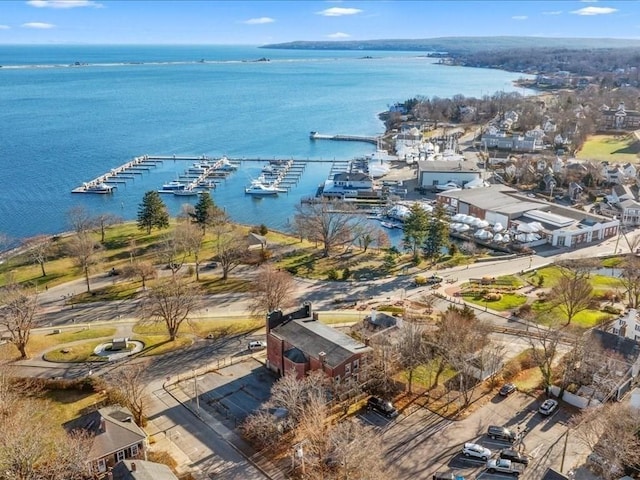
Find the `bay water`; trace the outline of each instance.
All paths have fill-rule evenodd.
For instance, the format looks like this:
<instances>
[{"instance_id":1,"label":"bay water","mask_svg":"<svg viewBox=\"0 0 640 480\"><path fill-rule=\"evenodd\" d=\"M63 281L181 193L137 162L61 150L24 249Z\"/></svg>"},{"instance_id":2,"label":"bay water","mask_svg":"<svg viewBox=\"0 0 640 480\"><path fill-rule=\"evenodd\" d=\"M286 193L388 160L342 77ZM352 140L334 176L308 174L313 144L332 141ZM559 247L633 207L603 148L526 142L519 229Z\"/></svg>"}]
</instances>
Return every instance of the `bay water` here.
<instances>
[{"instance_id":1,"label":"bay water","mask_svg":"<svg viewBox=\"0 0 640 480\"><path fill-rule=\"evenodd\" d=\"M245 161L211 195L235 222L286 230L300 200L313 194L329 173L332 160L347 160L373 152L375 146L362 143L310 140L309 132L374 136L383 133L384 126L377 116L391 104L417 96L479 96L516 89L512 82L522 75L495 70L436 65L436 60L413 52L287 51L245 46L51 46L1 46L0 56L0 232L16 242L33 235L59 233L68 229L66 216L71 207L82 206L93 214L109 212L133 220L143 195L180 175L193 162L167 161L119 186L113 195L71 194L71 190L140 155L178 155L218 157L280 159L309 159L309 163L300 180L288 193L270 198L257 198L244 194L244 189L265 164ZM195 203L197 198L162 195L171 213L175 216L185 202Z\"/></svg>"}]
</instances>

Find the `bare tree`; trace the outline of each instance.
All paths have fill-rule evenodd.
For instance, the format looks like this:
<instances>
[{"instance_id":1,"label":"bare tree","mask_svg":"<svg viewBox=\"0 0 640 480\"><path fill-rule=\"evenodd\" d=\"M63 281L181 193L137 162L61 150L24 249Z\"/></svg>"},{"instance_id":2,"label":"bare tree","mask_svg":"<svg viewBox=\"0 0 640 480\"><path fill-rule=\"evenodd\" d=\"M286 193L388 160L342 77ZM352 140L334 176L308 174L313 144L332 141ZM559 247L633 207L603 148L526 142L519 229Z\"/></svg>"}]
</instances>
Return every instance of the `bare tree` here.
<instances>
[{"instance_id":1,"label":"bare tree","mask_svg":"<svg viewBox=\"0 0 640 480\"><path fill-rule=\"evenodd\" d=\"M388 398L397 393L398 387L397 383L393 379L394 375L400 370L399 357L397 345L391 341L390 337L385 335L376 335L370 339L370 344L373 348L373 352L371 353L363 367L362 371L365 388L368 392Z\"/></svg>"},{"instance_id":2,"label":"bare tree","mask_svg":"<svg viewBox=\"0 0 640 480\"><path fill-rule=\"evenodd\" d=\"M258 409L250 414L243 422L240 427L243 436L261 448L266 448L280 444L285 428L276 415L267 409Z\"/></svg>"},{"instance_id":3,"label":"bare tree","mask_svg":"<svg viewBox=\"0 0 640 480\"><path fill-rule=\"evenodd\" d=\"M67 247L69 255L72 256L76 264L81 270L85 278L87 288L87 292L91 293L90 279L89 275L91 269L98 261L99 254L102 249L100 244L94 240L89 231L84 231L73 236L70 240Z\"/></svg>"},{"instance_id":4,"label":"bare tree","mask_svg":"<svg viewBox=\"0 0 640 480\"><path fill-rule=\"evenodd\" d=\"M81 234L89 232L95 228L95 221L87 210L82 206L76 206L68 210L67 215L67 221L76 234Z\"/></svg>"},{"instance_id":5,"label":"bare tree","mask_svg":"<svg viewBox=\"0 0 640 480\"><path fill-rule=\"evenodd\" d=\"M4 304L0 309L0 325L6 328L9 334L9 342L15 345L20 353L22 359L29 358L26 349L29 340L31 331L35 324L35 316L37 309L37 296L29 292L22 287L14 284L4 288L0 293L0 304Z\"/></svg>"},{"instance_id":6,"label":"bare tree","mask_svg":"<svg viewBox=\"0 0 640 480\"><path fill-rule=\"evenodd\" d=\"M199 268L201 259L200 255L203 245L205 233L204 229L198 225L189 221L180 221L176 227L176 232L175 232L177 239L183 246L188 255L193 255L195 262L195 266L196 280L199 281Z\"/></svg>"},{"instance_id":7,"label":"bare tree","mask_svg":"<svg viewBox=\"0 0 640 480\"><path fill-rule=\"evenodd\" d=\"M548 329L538 324L534 324L532 335L529 336L529 341L532 348L532 356L542 375L543 385L546 392L553 383L554 369L558 352L558 345L562 337L561 329L553 323Z\"/></svg>"},{"instance_id":8,"label":"bare tree","mask_svg":"<svg viewBox=\"0 0 640 480\"><path fill-rule=\"evenodd\" d=\"M188 254L187 246L182 231L177 226L171 233L164 235L160 244L159 245L159 255L162 262L165 265L169 268L173 277L175 277L177 272L183 266Z\"/></svg>"},{"instance_id":9,"label":"bare tree","mask_svg":"<svg viewBox=\"0 0 640 480\"><path fill-rule=\"evenodd\" d=\"M346 420L335 425L328 434L328 441L330 449L328 461L324 461L324 466L333 471L335 475L327 478L370 480L384 480L388 478L385 464L384 445L374 428L354 420Z\"/></svg>"},{"instance_id":10,"label":"bare tree","mask_svg":"<svg viewBox=\"0 0 640 480\"><path fill-rule=\"evenodd\" d=\"M576 437L584 444L603 459L606 463L599 473L607 480L619 478L626 467L635 467L640 464L640 438L637 433L640 429L640 410L625 402L620 403L607 403L597 409L585 409L575 420L573 425Z\"/></svg>"},{"instance_id":11,"label":"bare tree","mask_svg":"<svg viewBox=\"0 0 640 480\"><path fill-rule=\"evenodd\" d=\"M148 305L150 317L160 322L164 322L171 341L176 339L179 329L182 324L199 306L199 300L198 289L193 285L178 277L172 277L171 279L160 283L148 291Z\"/></svg>"},{"instance_id":12,"label":"bare tree","mask_svg":"<svg viewBox=\"0 0 640 480\"><path fill-rule=\"evenodd\" d=\"M561 275L557 283L551 290L549 297L550 303L564 313L567 319L567 325L569 325L574 317L579 313L589 308L593 295L593 288L589 280L590 273L594 266L591 261L583 260L579 262L575 261L569 263L559 264L560 272Z\"/></svg>"},{"instance_id":13,"label":"bare tree","mask_svg":"<svg viewBox=\"0 0 640 480\"><path fill-rule=\"evenodd\" d=\"M142 285L143 290L146 290L146 281L157 278L158 272L154 266L150 262L144 261L137 261L137 260L127 265L123 269L123 276L126 278L140 278Z\"/></svg>"},{"instance_id":14,"label":"bare tree","mask_svg":"<svg viewBox=\"0 0 640 480\"><path fill-rule=\"evenodd\" d=\"M420 366L424 365L431 357L431 352L426 342L424 328L423 326L412 322L405 321L400 330L398 342L399 356L400 365L408 372L408 393L412 393L413 376L416 369Z\"/></svg>"},{"instance_id":15,"label":"bare tree","mask_svg":"<svg viewBox=\"0 0 640 480\"><path fill-rule=\"evenodd\" d=\"M51 255L53 242L51 237L46 235L39 235L25 241L25 246L28 250L29 259L41 267L41 276L45 278L46 274L45 265Z\"/></svg>"},{"instance_id":16,"label":"bare tree","mask_svg":"<svg viewBox=\"0 0 640 480\"><path fill-rule=\"evenodd\" d=\"M221 267L223 275L222 279L227 280L229 273L246 261L249 255L248 250L249 245L246 237L235 230L219 235L218 243L217 258Z\"/></svg>"},{"instance_id":17,"label":"bare tree","mask_svg":"<svg viewBox=\"0 0 640 480\"><path fill-rule=\"evenodd\" d=\"M364 216L357 214L354 207L343 202L324 200L316 203L303 203L297 206L294 221L299 232L304 232L304 236L313 241L317 240L323 242L323 256L328 256L332 248L354 242L354 231L360 231L362 226L367 222Z\"/></svg>"},{"instance_id":18,"label":"bare tree","mask_svg":"<svg viewBox=\"0 0 640 480\"><path fill-rule=\"evenodd\" d=\"M146 384L144 380L144 375L148 367L148 362L139 362L141 363L128 364L124 367L118 369L110 378L113 389L112 393L115 400L122 405L128 408L133 415L136 424L143 426L146 424L146 413L148 402L148 397L146 389Z\"/></svg>"},{"instance_id":19,"label":"bare tree","mask_svg":"<svg viewBox=\"0 0 640 480\"><path fill-rule=\"evenodd\" d=\"M295 425L299 424L311 399L325 396L327 379L323 371L313 371L303 378L297 378L295 372L288 372L273 385L269 402L269 406L280 407L286 409L292 421Z\"/></svg>"},{"instance_id":20,"label":"bare tree","mask_svg":"<svg viewBox=\"0 0 640 480\"><path fill-rule=\"evenodd\" d=\"M290 306L293 302L296 285L293 276L287 272L276 268L271 265L264 265L259 269L255 278L251 284L251 295L249 308L253 315L262 317L267 313L279 309L284 309Z\"/></svg>"},{"instance_id":21,"label":"bare tree","mask_svg":"<svg viewBox=\"0 0 640 480\"><path fill-rule=\"evenodd\" d=\"M621 270L620 281L625 289L628 301L628 308L638 308L640 305L640 258L633 255L631 256L627 256L622 263Z\"/></svg>"},{"instance_id":22,"label":"bare tree","mask_svg":"<svg viewBox=\"0 0 640 480\"><path fill-rule=\"evenodd\" d=\"M104 245L105 239L106 229L110 226L122 223L122 218L116 215L109 213L102 213L95 216L92 220L93 224L100 232L101 238L100 242Z\"/></svg>"}]
</instances>

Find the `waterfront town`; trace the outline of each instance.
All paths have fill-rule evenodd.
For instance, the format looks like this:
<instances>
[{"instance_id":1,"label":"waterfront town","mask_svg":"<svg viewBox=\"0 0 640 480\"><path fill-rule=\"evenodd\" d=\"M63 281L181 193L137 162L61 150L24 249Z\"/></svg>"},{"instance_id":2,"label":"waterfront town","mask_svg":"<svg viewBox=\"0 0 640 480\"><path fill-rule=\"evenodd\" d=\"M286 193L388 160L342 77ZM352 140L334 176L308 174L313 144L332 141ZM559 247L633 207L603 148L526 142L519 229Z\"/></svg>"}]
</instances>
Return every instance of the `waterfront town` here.
<instances>
[{"instance_id":1,"label":"waterfront town","mask_svg":"<svg viewBox=\"0 0 640 480\"><path fill-rule=\"evenodd\" d=\"M589 77L563 71L543 72L534 78L540 95L498 94L484 98L410 99L387 107L384 135L366 138L346 132L309 132L309 142L352 141L376 144L375 152L346 161L333 161L328 177L297 206L289 232L232 223L209 193L248 162L260 163L261 173L243 189L250 198L284 195L307 171L303 159L237 159L143 154L75 188L72 193L111 195L132 178L168 159L186 162L185 174L143 195L135 223L77 208L68 212L70 232L59 235L39 235L0 256L0 412L0 478L68 480L101 479L421 479L626 480L639 478L640 278L640 117L637 86L619 79L634 76L634 71L618 71L612 88L598 90ZM177 196L189 201L176 218L170 218L162 199Z\"/></svg>"}]
</instances>

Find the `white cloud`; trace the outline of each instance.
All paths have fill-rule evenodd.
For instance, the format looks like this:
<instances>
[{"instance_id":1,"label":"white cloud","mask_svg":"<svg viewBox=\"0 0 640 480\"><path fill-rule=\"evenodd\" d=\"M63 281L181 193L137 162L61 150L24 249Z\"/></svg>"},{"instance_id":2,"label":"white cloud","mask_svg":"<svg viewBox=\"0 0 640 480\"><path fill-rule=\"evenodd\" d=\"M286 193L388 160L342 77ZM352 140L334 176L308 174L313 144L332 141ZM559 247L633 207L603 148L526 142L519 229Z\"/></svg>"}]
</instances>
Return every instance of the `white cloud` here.
<instances>
[{"instance_id":1,"label":"white cloud","mask_svg":"<svg viewBox=\"0 0 640 480\"><path fill-rule=\"evenodd\" d=\"M48 29L55 28L55 25L49 23L39 22L27 22L29 23L24 23L21 25L23 28L38 29Z\"/></svg>"},{"instance_id":2,"label":"white cloud","mask_svg":"<svg viewBox=\"0 0 640 480\"><path fill-rule=\"evenodd\" d=\"M45 8L64 9L84 7L102 8L103 5L92 0L28 0L27 3L29 5L38 8Z\"/></svg>"},{"instance_id":3,"label":"white cloud","mask_svg":"<svg viewBox=\"0 0 640 480\"><path fill-rule=\"evenodd\" d=\"M355 8L336 7L332 7L315 13L324 16L334 17L350 15L354 15L362 12L363 10Z\"/></svg>"},{"instance_id":4,"label":"white cloud","mask_svg":"<svg viewBox=\"0 0 640 480\"><path fill-rule=\"evenodd\" d=\"M7 30L11 28L7 25L4 25L0 24L0 30Z\"/></svg>"},{"instance_id":5,"label":"white cloud","mask_svg":"<svg viewBox=\"0 0 640 480\"><path fill-rule=\"evenodd\" d=\"M337 33L333 33L326 36L329 38L336 39L340 39L349 38L352 36L348 34L341 32L335 32Z\"/></svg>"},{"instance_id":6,"label":"white cloud","mask_svg":"<svg viewBox=\"0 0 640 480\"><path fill-rule=\"evenodd\" d=\"M563 12L559 10L555 10L557 11L547 11L541 13L544 15L561 15Z\"/></svg>"},{"instance_id":7,"label":"white cloud","mask_svg":"<svg viewBox=\"0 0 640 480\"><path fill-rule=\"evenodd\" d=\"M524 20L528 19L528 16L522 15L518 15L520 16L512 16L512 19L515 20Z\"/></svg>"},{"instance_id":8,"label":"white cloud","mask_svg":"<svg viewBox=\"0 0 640 480\"><path fill-rule=\"evenodd\" d=\"M602 7L588 6L590 7L585 7L578 10L572 11L571 13L583 16L589 16L602 15L614 13L619 10L609 7Z\"/></svg>"},{"instance_id":9,"label":"white cloud","mask_svg":"<svg viewBox=\"0 0 640 480\"><path fill-rule=\"evenodd\" d=\"M276 21L272 18L268 17L258 17L260 18L255 18L249 19L243 22L244 24L251 25L266 24L275 22Z\"/></svg>"}]
</instances>

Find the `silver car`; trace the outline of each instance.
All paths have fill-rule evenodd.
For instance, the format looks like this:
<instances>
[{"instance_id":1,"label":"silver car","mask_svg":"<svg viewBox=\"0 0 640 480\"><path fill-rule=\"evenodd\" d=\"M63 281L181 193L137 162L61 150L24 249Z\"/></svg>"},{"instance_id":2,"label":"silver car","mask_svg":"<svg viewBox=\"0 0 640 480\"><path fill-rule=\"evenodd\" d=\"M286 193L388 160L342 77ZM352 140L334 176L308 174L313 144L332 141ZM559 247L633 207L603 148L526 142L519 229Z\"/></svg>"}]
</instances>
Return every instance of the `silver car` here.
<instances>
[{"instance_id":1,"label":"silver car","mask_svg":"<svg viewBox=\"0 0 640 480\"><path fill-rule=\"evenodd\" d=\"M463 455L467 457L472 457L481 459L485 461L489 459L492 455L492 451L480 445L473 443L465 443L462 450Z\"/></svg>"}]
</instances>

